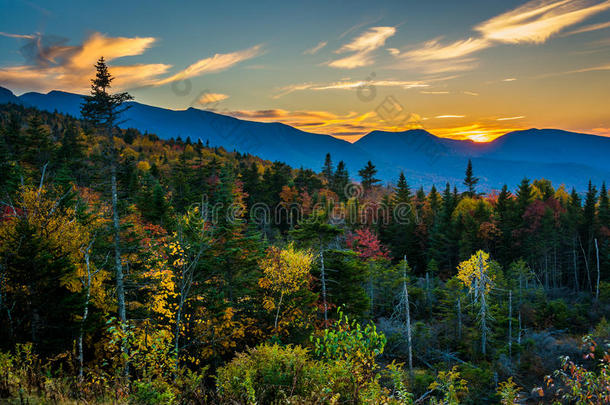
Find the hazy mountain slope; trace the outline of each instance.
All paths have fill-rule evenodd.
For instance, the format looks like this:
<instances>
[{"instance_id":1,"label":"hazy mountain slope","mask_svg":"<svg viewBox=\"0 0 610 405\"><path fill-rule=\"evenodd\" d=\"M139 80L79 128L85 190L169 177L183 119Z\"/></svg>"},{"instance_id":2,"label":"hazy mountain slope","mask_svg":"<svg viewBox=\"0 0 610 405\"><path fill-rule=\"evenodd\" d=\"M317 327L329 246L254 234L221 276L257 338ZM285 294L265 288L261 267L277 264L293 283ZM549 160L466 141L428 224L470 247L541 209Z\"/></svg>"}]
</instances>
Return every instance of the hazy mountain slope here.
<instances>
[{"instance_id":1,"label":"hazy mountain slope","mask_svg":"<svg viewBox=\"0 0 610 405\"><path fill-rule=\"evenodd\" d=\"M327 153L331 153L334 162L345 160L352 177L356 178L358 170L370 159L379 169L378 177L386 181L394 181L400 172L405 171L411 185L428 187L434 184L441 188L446 181L460 185L468 158L472 159L476 174L481 180L480 185L483 190L498 189L505 183L514 186L525 176L533 179L544 177L556 184L564 183L584 191L590 178L597 184L610 179L610 138L549 129L541 130L534 129L513 132L486 144L437 137L424 130L412 130L401 132L372 131L354 144L328 136L304 132L284 124L254 122L193 108L177 111L131 102L121 127L132 127L157 134L162 138L187 137L231 150L254 154L266 159L282 161L296 167L301 166L319 170ZM46 94L32 92L16 97L8 90L0 87L0 102L15 102L49 111L57 111L75 116L79 116L82 96L55 90Z\"/></svg>"},{"instance_id":2,"label":"hazy mountain slope","mask_svg":"<svg viewBox=\"0 0 610 405\"><path fill-rule=\"evenodd\" d=\"M554 129L530 129L509 133L491 142L482 151L486 157L491 158L555 163L560 162L568 162L592 166L605 170L610 170L610 139L603 137Z\"/></svg>"}]
</instances>

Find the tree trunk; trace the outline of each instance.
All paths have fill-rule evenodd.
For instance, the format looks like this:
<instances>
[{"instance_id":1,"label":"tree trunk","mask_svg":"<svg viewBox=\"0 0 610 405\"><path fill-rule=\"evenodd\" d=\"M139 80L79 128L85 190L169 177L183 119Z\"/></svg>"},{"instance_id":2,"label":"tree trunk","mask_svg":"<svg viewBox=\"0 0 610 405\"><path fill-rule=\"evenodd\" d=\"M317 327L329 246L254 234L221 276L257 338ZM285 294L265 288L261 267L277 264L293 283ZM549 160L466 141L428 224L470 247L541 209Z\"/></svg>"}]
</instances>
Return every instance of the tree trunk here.
<instances>
[{"instance_id":1,"label":"tree trunk","mask_svg":"<svg viewBox=\"0 0 610 405\"><path fill-rule=\"evenodd\" d=\"M479 279L481 280L478 286L480 290L479 294L481 299L480 303L481 309L480 308L481 326L481 341L482 353L484 357L486 354L486 346L487 332L486 319L487 315L486 300L486 283L482 281L485 280L486 276L484 273L483 257L480 257L479 262L479 267L480 275Z\"/></svg>"},{"instance_id":2,"label":"tree trunk","mask_svg":"<svg viewBox=\"0 0 610 405\"><path fill-rule=\"evenodd\" d=\"M118 209L117 174L117 164L116 153L112 131L112 128L107 128L111 151L110 167L111 173L111 196L113 223L114 243L115 267L116 276L117 298L118 313L122 328L124 333L127 321L125 298L124 277L122 264L120 238L120 225ZM128 348L123 344L121 350L127 356L128 352ZM129 372L128 364L125 364L124 375L127 376Z\"/></svg>"},{"instance_id":3,"label":"tree trunk","mask_svg":"<svg viewBox=\"0 0 610 405\"><path fill-rule=\"evenodd\" d=\"M583 259L584 257L586 271L587 279L589 287L589 290L592 294L593 290L591 278L589 264L589 262L587 258L587 255L580 239L579 240L580 245L583 253Z\"/></svg>"},{"instance_id":4,"label":"tree trunk","mask_svg":"<svg viewBox=\"0 0 610 405\"><path fill-rule=\"evenodd\" d=\"M321 274L322 294L323 301L324 317L325 328L328 324L328 314L327 316L328 308L327 299L326 280L325 273L324 254L323 256L324 250L321 242L320 247Z\"/></svg>"},{"instance_id":5,"label":"tree trunk","mask_svg":"<svg viewBox=\"0 0 610 405\"><path fill-rule=\"evenodd\" d=\"M485 357L486 353L486 328L487 330L486 323L486 307L485 296L483 293L481 300L481 326L482 334L481 339L482 349L482 353Z\"/></svg>"},{"instance_id":6,"label":"tree trunk","mask_svg":"<svg viewBox=\"0 0 610 405\"><path fill-rule=\"evenodd\" d=\"M596 237L595 240L596 255L597 265L597 271L596 290L596 295L595 293L596 302L599 298L599 294L600 278L600 264L599 255L598 242Z\"/></svg>"},{"instance_id":7,"label":"tree trunk","mask_svg":"<svg viewBox=\"0 0 610 405\"><path fill-rule=\"evenodd\" d=\"M111 165L111 177L112 199L113 222L114 234L114 244L115 264L116 278L117 296L118 312L121 322L127 322L126 314L125 301L124 278L122 265L120 241L120 225L118 211L118 199L116 173L116 164L114 161Z\"/></svg>"},{"instance_id":8,"label":"tree trunk","mask_svg":"<svg viewBox=\"0 0 610 405\"><path fill-rule=\"evenodd\" d=\"M411 320L410 319L410 307L408 290L407 281L407 276L406 269L407 261L406 256L404 256L403 273L403 290L405 306L405 321L407 333L408 353L409 368L409 372L411 377L413 376L412 348Z\"/></svg>"},{"instance_id":9,"label":"tree trunk","mask_svg":"<svg viewBox=\"0 0 610 405\"><path fill-rule=\"evenodd\" d=\"M458 295L457 302L457 310L458 330L458 340L461 340L462 334L462 323L461 304L461 300L459 296Z\"/></svg>"},{"instance_id":10,"label":"tree trunk","mask_svg":"<svg viewBox=\"0 0 610 405\"><path fill-rule=\"evenodd\" d=\"M520 346L521 342L522 323L521 321L521 310L519 310L518 315L518 331L517 342Z\"/></svg>"},{"instance_id":11,"label":"tree trunk","mask_svg":"<svg viewBox=\"0 0 610 405\"><path fill-rule=\"evenodd\" d=\"M573 265L574 275L575 289L578 293L579 287L578 275L577 260L577 256L575 244L575 241L573 241Z\"/></svg>"},{"instance_id":12,"label":"tree trunk","mask_svg":"<svg viewBox=\"0 0 610 405\"><path fill-rule=\"evenodd\" d=\"M179 342L180 334L181 320L184 301L184 295L185 294L181 293L180 301L176 315L175 335L174 342L174 350L176 358L175 361L175 368L177 372L179 364Z\"/></svg>"},{"instance_id":13,"label":"tree trunk","mask_svg":"<svg viewBox=\"0 0 610 405\"><path fill-rule=\"evenodd\" d=\"M509 295L508 322L508 342L509 354L509 358L512 357L512 292L513 291L509 290Z\"/></svg>"},{"instance_id":14,"label":"tree trunk","mask_svg":"<svg viewBox=\"0 0 610 405\"><path fill-rule=\"evenodd\" d=\"M277 331L278 325L278 320L280 312L280 308L282 303L284 293L282 292L280 296L280 299L277 308L275 318L274 326L274 330Z\"/></svg>"},{"instance_id":15,"label":"tree trunk","mask_svg":"<svg viewBox=\"0 0 610 405\"><path fill-rule=\"evenodd\" d=\"M82 384L83 379L84 369L83 337L84 333L84 325L87 319L88 315L88 307L90 299L91 274L90 263L90 257L88 251L85 255L85 261L87 274L86 291L86 295L85 300L82 320L80 326L78 343L79 355L79 380Z\"/></svg>"}]
</instances>

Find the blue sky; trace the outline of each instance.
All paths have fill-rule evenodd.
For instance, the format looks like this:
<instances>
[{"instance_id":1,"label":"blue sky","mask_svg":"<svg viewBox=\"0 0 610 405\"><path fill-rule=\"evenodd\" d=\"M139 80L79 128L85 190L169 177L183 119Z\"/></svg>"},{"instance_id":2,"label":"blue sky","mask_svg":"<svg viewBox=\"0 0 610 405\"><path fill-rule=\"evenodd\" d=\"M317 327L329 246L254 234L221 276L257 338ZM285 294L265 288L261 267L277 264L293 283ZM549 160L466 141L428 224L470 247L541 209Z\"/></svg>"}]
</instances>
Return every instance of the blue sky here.
<instances>
[{"instance_id":1,"label":"blue sky","mask_svg":"<svg viewBox=\"0 0 610 405\"><path fill-rule=\"evenodd\" d=\"M86 92L93 61L104 53L116 77L117 88L129 90L140 102L175 109L206 108L248 119L284 122L312 132L324 133L352 140L373 129L400 130L423 127L441 136L486 141L513 129L532 127L555 127L610 136L610 0L452 1L204 2L89 2L0 0L2 11L0 18L0 84L16 92L60 90ZM389 101L396 104L401 119L386 120L378 110ZM372 85L375 97L362 96Z\"/></svg>"}]
</instances>

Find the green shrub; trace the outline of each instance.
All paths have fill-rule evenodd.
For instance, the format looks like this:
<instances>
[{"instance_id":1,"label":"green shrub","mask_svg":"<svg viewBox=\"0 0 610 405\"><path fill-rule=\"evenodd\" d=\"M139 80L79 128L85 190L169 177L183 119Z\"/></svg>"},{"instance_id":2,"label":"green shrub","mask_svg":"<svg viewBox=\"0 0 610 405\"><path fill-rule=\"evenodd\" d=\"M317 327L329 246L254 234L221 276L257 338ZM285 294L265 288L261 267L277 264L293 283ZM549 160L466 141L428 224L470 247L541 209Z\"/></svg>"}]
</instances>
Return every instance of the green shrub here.
<instances>
[{"instance_id":1,"label":"green shrub","mask_svg":"<svg viewBox=\"0 0 610 405\"><path fill-rule=\"evenodd\" d=\"M229 363L217 370L217 388L218 394L222 401L246 404L258 403L263 404L281 402L286 402L290 397L294 400L303 400L309 398L313 395L323 395L330 390L325 389L326 377L325 369L321 363L311 359L307 350L299 346L287 346L283 347L276 344L264 344L252 349L245 353L240 353Z\"/></svg>"},{"instance_id":2,"label":"green shrub","mask_svg":"<svg viewBox=\"0 0 610 405\"><path fill-rule=\"evenodd\" d=\"M175 396L171 389L167 384L157 381L137 381L133 383L132 393L129 397L129 402L133 404L143 405L170 404L175 403Z\"/></svg>"}]
</instances>

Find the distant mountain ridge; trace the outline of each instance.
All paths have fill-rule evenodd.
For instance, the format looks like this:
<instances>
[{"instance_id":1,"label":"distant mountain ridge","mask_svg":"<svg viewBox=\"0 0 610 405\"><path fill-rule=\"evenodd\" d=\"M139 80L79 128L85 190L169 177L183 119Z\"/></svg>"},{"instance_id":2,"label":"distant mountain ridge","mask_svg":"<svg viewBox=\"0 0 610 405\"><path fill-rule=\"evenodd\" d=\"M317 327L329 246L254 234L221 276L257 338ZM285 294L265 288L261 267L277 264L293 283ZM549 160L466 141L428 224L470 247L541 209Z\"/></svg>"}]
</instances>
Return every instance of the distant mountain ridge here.
<instances>
[{"instance_id":1,"label":"distant mountain ridge","mask_svg":"<svg viewBox=\"0 0 610 405\"><path fill-rule=\"evenodd\" d=\"M472 159L476 177L480 177L481 190L499 189L505 183L513 188L523 177L549 179L556 185L563 184L583 192L590 178L596 185L610 179L610 138L553 129L533 129L511 132L489 143L478 143L438 137L422 129L399 132L372 131L353 144L330 136L305 132L284 124L255 122L193 108L185 110L171 110L129 101L131 108L125 113L123 127L131 127L157 134L162 138L177 137L206 140L212 145L256 155L266 159L283 161L295 167L305 167L320 170L326 153L331 153L333 162L345 161L351 176L355 178L358 170L370 159L379 169L378 177L386 181L395 181L400 171L404 171L411 185L429 187L433 184L442 188L447 181L460 186L468 158ZM17 96L7 89L0 86L0 103L12 102L49 111L55 111L79 117L82 95L53 90L46 94L32 92Z\"/></svg>"}]
</instances>

